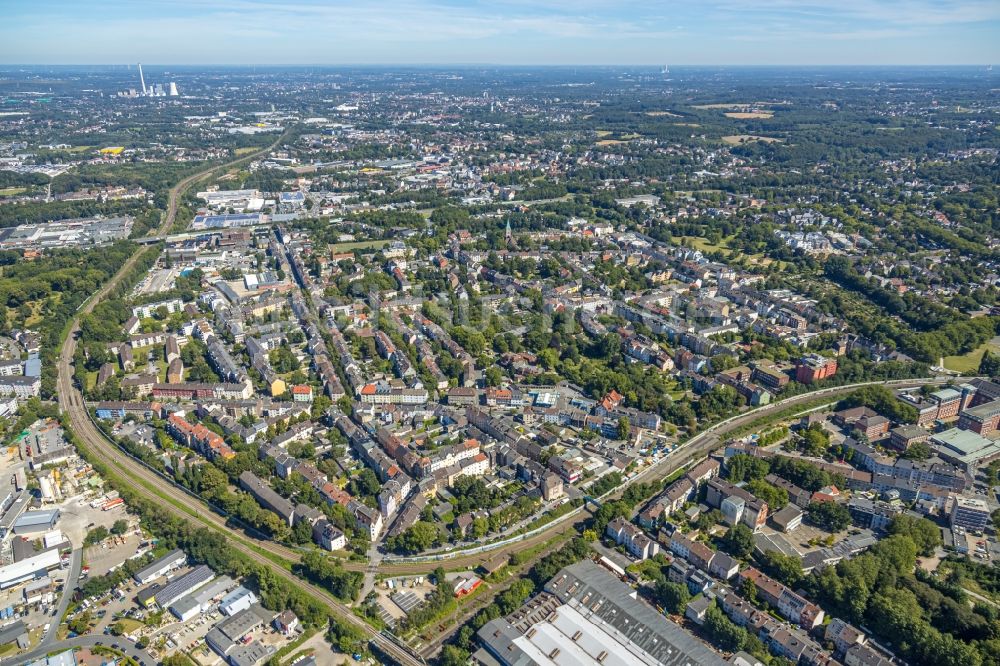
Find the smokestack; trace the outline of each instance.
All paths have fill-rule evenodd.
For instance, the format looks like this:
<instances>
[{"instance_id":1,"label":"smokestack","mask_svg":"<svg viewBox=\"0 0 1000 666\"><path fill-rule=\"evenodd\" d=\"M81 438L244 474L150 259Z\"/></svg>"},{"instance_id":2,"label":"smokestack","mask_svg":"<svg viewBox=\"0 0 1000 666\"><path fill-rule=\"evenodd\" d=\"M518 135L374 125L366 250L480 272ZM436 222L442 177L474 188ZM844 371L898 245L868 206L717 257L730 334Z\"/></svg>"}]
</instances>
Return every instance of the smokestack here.
<instances>
[{"instance_id":1,"label":"smokestack","mask_svg":"<svg viewBox=\"0 0 1000 666\"><path fill-rule=\"evenodd\" d=\"M138 66L142 91L142 95L145 96L147 93L144 81L141 63L139 63Z\"/></svg>"}]
</instances>

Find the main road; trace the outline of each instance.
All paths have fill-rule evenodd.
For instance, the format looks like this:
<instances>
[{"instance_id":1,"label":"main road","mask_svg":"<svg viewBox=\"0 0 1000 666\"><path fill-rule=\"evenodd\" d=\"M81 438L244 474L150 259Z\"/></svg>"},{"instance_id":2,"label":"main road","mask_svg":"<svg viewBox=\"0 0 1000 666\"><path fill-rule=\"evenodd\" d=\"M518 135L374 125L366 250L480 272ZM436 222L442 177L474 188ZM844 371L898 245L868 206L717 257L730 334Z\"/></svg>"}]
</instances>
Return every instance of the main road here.
<instances>
[{"instance_id":1,"label":"main road","mask_svg":"<svg viewBox=\"0 0 1000 666\"><path fill-rule=\"evenodd\" d=\"M82 635L74 638L43 644L28 652L1 660L4 666L21 666L44 658L48 655L58 654L67 650L73 650L81 648L107 647L116 649L132 659L141 666L154 666L158 663L146 652L127 639L98 635Z\"/></svg>"},{"instance_id":2,"label":"main road","mask_svg":"<svg viewBox=\"0 0 1000 666\"><path fill-rule=\"evenodd\" d=\"M375 645L402 664L421 664L420 658L391 638L378 632L358 617L345 605L324 590L298 578L274 558L293 564L301 558L297 551L233 528L225 517L179 486L123 452L98 429L91 419L81 394L73 384L72 361L76 348L80 316L89 313L120 281L145 249L132 256L115 275L82 306L72 323L58 362L57 396L61 410L67 415L74 430L92 456L99 460L136 492L188 521L202 524L226 534L232 546L252 560L271 569L278 577L305 589L328 605L340 619L361 629ZM617 496L630 484L662 478L717 446L725 435L777 410L813 401L818 397L836 398L858 387L871 384L891 384L900 388L945 382L948 378L931 378L893 382L870 382L826 389L793 397L762 408L737 415L715 425L694 437L661 461L641 471L608 495ZM586 509L578 509L527 535L507 539L471 552L459 550L434 556L386 560L380 567L380 572L401 575L426 572L428 562L447 561L451 568L471 568L490 558L545 542L556 535L573 529L574 519ZM209 168L185 178L169 191L167 214L155 234L163 235L173 226L182 194L193 184L221 170L264 154L283 141L284 135L271 146L225 164ZM367 563L346 561L343 565L350 570L365 571Z\"/></svg>"},{"instance_id":3,"label":"main road","mask_svg":"<svg viewBox=\"0 0 1000 666\"><path fill-rule=\"evenodd\" d=\"M57 396L60 409L68 418L74 431L92 457L97 459L141 496L162 506L176 515L190 522L201 523L225 532L232 547L256 563L266 567L289 584L303 589L324 602L340 620L359 629L371 643L400 664L415 666L423 663L422 659L392 637L377 631L353 613L351 609L323 589L304 581L261 551L265 550L280 556L291 552L273 543L247 538L230 528L224 519L201 502L185 493L118 449L93 423L80 392L73 384L72 360L76 349L81 316L91 313L94 308L124 277L130 268L147 249L143 249L131 257L113 277L78 310L62 348L58 362ZM271 150L285 138L287 133L270 146L222 165L211 167L187 177L169 191L167 214L156 233L163 234L174 224L181 195L194 183L209 177L215 172L254 158ZM299 558L293 554L287 558L293 562Z\"/></svg>"}]
</instances>

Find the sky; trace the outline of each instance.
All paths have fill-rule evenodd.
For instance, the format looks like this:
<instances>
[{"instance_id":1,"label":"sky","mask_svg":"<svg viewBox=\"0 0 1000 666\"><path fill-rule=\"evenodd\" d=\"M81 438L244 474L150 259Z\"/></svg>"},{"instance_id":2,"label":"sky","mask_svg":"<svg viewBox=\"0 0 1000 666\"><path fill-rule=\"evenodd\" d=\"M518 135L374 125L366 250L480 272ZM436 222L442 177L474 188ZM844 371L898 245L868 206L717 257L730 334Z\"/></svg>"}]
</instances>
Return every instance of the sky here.
<instances>
[{"instance_id":1,"label":"sky","mask_svg":"<svg viewBox=\"0 0 1000 666\"><path fill-rule=\"evenodd\" d=\"M1000 0L325 0L0 0L0 63L15 64L313 64L690 65L931 65L1000 63Z\"/></svg>"}]
</instances>

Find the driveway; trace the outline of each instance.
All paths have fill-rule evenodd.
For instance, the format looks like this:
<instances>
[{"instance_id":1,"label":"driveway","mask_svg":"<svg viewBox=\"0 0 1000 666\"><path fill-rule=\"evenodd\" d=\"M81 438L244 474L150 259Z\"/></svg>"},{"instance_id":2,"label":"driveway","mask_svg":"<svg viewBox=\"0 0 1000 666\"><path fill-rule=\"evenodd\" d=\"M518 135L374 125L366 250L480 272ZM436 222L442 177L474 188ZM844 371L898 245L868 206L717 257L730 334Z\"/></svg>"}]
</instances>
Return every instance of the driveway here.
<instances>
[{"instance_id":1,"label":"driveway","mask_svg":"<svg viewBox=\"0 0 1000 666\"><path fill-rule=\"evenodd\" d=\"M59 604L56 613L52 616L48 632L41 638L40 647L44 647L52 643L56 636L59 625L65 615L72 596L78 585L82 567L82 550L78 548L71 553L67 577L64 583Z\"/></svg>"},{"instance_id":2,"label":"driveway","mask_svg":"<svg viewBox=\"0 0 1000 666\"><path fill-rule=\"evenodd\" d=\"M158 662L145 651L136 648L134 644L123 638L117 638L101 635L87 635L61 641L54 642L48 645L42 645L29 652L2 660L3 666L21 666L51 654L62 652L66 650L87 647L91 648L99 646L108 647L117 647L117 649L138 662L142 666L154 666Z\"/></svg>"}]
</instances>

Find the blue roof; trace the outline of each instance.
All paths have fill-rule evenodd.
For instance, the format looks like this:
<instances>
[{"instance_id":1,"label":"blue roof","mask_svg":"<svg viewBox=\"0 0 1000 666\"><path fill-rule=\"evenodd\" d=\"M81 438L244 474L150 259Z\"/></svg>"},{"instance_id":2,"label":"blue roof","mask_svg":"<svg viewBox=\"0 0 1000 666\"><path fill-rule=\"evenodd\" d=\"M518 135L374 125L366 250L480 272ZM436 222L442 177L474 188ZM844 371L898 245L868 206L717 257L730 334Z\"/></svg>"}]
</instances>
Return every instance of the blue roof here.
<instances>
[{"instance_id":1,"label":"blue roof","mask_svg":"<svg viewBox=\"0 0 1000 666\"><path fill-rule=\"evenodd\" d=\"M58 508L51 510L30 511L23 514L14 522L14 528L32 525L40 525L54 522L58 518L59 512Z\"/></svg>"},{"instance_id":2,"label":"blue roof","mask_svg":"<svg viewBox=\"0 0 1000 666\"><path fill-rule=\"evenodd\" d=\"M42 368L42 363L40 359L36 358L29 358L25 363L24 372L25 376L32 377L40 377Z\"/></svg>"}]
</instances>

